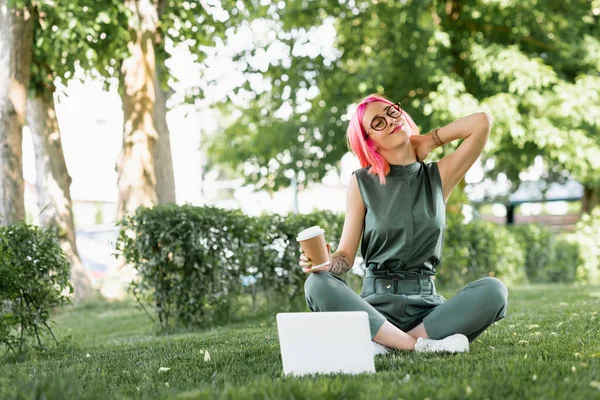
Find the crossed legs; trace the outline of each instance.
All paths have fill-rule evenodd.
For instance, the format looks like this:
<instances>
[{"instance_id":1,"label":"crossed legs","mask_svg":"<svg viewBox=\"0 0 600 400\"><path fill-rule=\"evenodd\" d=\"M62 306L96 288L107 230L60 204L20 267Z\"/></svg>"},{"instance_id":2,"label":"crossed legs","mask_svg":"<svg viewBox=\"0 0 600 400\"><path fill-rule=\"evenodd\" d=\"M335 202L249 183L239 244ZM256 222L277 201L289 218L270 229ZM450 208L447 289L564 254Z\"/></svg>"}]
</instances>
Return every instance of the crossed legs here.
<instances>
[{"instance_id":1,"label":"crossed legs","mask_svg":"<svg viewBox=\"0 0 600 400\"><path fill-rule=\"evenodd\" d=\"M369 321L372 339L377 342L387 347L408 350L414 349L417 338L421 337L425 338L440 339L456 333L464 334L471 342L488 327L493 323L504 317L508 292L503 283L495 278L485 278L472 282L459 291L456 295L447 302L433 309L419 325L407 332L401 330L389 322L383 315L346 285L341 279L328 272L318 272L310 275L305 284L305 294L308 307L313 311L366 311L369 316Z\"/></svg>"}]
</instances>

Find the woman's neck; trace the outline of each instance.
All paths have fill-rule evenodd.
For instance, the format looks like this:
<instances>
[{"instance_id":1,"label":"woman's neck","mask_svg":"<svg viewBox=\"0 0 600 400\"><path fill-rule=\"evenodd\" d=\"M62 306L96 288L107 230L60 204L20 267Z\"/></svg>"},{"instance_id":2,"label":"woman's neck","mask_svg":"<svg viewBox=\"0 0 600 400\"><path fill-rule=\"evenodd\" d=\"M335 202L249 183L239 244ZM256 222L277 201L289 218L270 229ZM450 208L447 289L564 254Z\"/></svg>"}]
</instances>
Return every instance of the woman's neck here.
<instances>
[{"instance_id":1,"label":"woman's neck","mask_svg":"<svg viewBox=\"0 0 600 400\"><path fill-rule=\"evenodd\" d=\"M397 165L407 165L413 163L417 161L416 154L413 147L410 140L404 144L400 147L392 150L383 150L379 152L388 164Z\"/></svg>"}]
</instances>

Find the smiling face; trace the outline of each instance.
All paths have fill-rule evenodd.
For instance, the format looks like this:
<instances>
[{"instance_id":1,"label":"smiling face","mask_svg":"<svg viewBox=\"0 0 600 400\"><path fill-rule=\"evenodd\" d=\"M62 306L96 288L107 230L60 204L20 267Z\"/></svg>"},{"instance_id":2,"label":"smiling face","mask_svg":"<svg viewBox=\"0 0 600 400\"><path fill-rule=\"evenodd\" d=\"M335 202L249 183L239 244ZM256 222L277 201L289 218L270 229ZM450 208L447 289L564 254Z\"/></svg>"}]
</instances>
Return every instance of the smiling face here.
<instances>
[{"instance_id":1,"label":"smiling face","mask_svg":"<svg viewBox=\"0 0 600 400\"><path fill-rule=\"evenodd\" d=\"M396 147L407 142L411 134L411 129L402 110L381 101L375 101L367 105L361 123L364 130L367 134L366 139L370 138L377 148L387 149Z\"/></svg>"}]
</instances>

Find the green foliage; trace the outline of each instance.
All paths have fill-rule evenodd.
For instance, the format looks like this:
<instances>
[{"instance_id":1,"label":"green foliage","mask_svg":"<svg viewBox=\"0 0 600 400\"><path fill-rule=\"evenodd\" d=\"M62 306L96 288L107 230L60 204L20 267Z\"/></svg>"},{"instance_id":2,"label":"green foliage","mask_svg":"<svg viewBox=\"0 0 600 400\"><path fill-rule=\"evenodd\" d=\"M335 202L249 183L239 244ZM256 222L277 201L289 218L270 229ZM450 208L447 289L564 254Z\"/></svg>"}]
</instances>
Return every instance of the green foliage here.
<instances>
[{"instance_id":1,"label":"green foliage","mask_svg":"<svg viewBox=\"0 0 600 400\"><path fill-rule=\"evenodd\" d=\"M127 45L130 39L129 22L132 15L122 0L77 0L73 1L63 0L14 0L8 2L15 7L30 7L34 15L34 47L32 60L30 89L31 95L54 92L56 78L69 79L75 77L76 67L80 68L86 74L95 78L119 77L122 62L130 55ZM164 47L168 38L176 46L185 46L190 50L196 62L201 63L206 56L207 49L215 45L215 39L224 37L227 29L240 23L241 19L251 19L264 14L265 6L247 4L243 12L237 9L233 12L225 9L217 2L206 5L193 1L158 0L156 4L158 8L158 30L154 44L157 67L160 71L161 85L165 91L168 87L168 80L174 80L165 66L165 61L171 57ZM110 84L110 80L103 80L105 87Z\"/></svg>"},{"instance_id":2,"label":"green foliage","mask_svg":"<svg viewBox=\"0 0 600 400\"><path fill-rule=\"evenodd\" d=\"M462 1L444 2L420 1L347 1L297 0L285 2L284 8L271 7L265 19L274 34L260 38L258 48L251 50L243 49L237 57L240 70L247 72L247 81L231 93L223 93L223 102L228 95L230 110L240 108L232 102L240 96L251 100L229 127L214 137L210 150L214 161L236 168L253 166L252 172L246 175L247 181L271 190L288 185L294 175L300 184L319 180L338 163L347 150L344 135L347 124L348 107L370 92L383 92L400 102L424 132L475 111L485 111L494 117L494 127L482 158L496 161L492 175L502 172L518 183L518 174L532 165L536 156L540 153L551 167L550 179L561 179L569 172L587 187L600 186L600 78L598 74L600 54L600 18L597 1L562 2L558 1ZM255 62L265 51L277 48L277 55L268 67ZM330 26L336 30L332 50L315 39L327 37ZM259 75L265 79L267 89L261 90L254 83ZM293 110L289 118L277 114L285 108ZM444 150L450 152L454 144Z\"/></svg>"},{"instance_id":3,"label":"green foliage","mask_svg":"<svg viewBox=\"0 0 600 400\"><path fill-rule=\"evenodd\" d=\"M174 47L186 48L191 54L192 59L198 66L203 65L208 54L212 52L214 47L223 42L226 36L231 33L233 27L239 26L244 21L249 22L265 15L268 7L251 1L236 1L236 7L231 7L230 1L224 0L209 2L199 2L195 0L185 0L181 1L169 0L158 0L158 16L159 20L157 40L154 44L157 63L156 67L159 71L160 83L164 91L168 89L168 82L175 82L177 78L171 75L164 62L172 56L167 52L165 45L167 41L171 41ZM192 103L204 95L204 88L191 88L185 98Z\"/></svg>"},{"instance_id":4,"label":"green foliage","mask_svg":"<svg viewBox=\"0 0 600 400\"><path fill-rule=\"evenodd\" d=\"M577 280L583 282L595 283L596 284L600 283L600 209L596 208L591 214L584 214L576 225L574 233L566 236L566 239L572 243L579 246L582 263L578 264L577 271Z\"/></svg>"},{"instance_id":5,"label":"green foliage","mask_svg":"<svg viewBox=\"0 0 600 400\"><path fill-rule=\"evenodd\" d=\"M512 230L524 251L525 257L525 271L530 282L540 283L545 282L549 282L548 268L554 264L555 260L555 248L554 250L555 239L554 234L547 228L539 224L520 224L512 227Z\"/></svg>"},{"instance_id":6,"label":"green foliage","mask_svg":"<svg viewBox=\"0 0 600 400\"><path fill-rule=\"evenodd\" d=\"M261 290L266 293L270 301L280 303L283 309L304 309L304 283L306 276L298 265L299 257L299 245L295 238L299 232L311 226L318 225L325 230L326 240L333 245L331 251L335 252L336 242L341 236L343 225L343 215L337 214L327 211L320 211L307 214L291 214L285 217L278 215L265 215L254 221L264 228L265 235L260 238L261 244L260 260L256 260L256 271L257 283ZM255 273L253 269L248 273Z\"/></svg>"},{"instance_id":7,"label":"green foliage","mask_svg":"<svg viewBox=\"0 0 600 400\"><path fill-rule=\"evenodd\" d=\"M35 337L38 348L43 348L41 333L46 332L54 336L49 325L49 314L52 308L69 303L68 297L62 295L65 290L73 291L69 283L70 266L64 253L58 244L55 234L51 231L44 231L37 227L23 224L0 227L0 344L4 344L15 354L22 354L30 340Z\"/></svg>"},{"instance_id":8,"label":"green foliage","mask_svg":"<svg viewBox=\"0 0 600 400\"><path fill-rule=\"evenodd\" d=\"M127 15L122 1L116 0L101 1L89 0L40 0L32 3L34 12L34 41L31 72L30 95L34 96L46 93L54 93L56 78L67 79L73 78L77 67L90 76L116 76L120 67L120 63L127 55L126 44L129 38L127 30Z\"/></svg>"},{"instance_id":9,"label":"green foliage","mask_svg":"<svg viewBox=\"0 0 600 400\"><path fill-rule=\"evenodd\" d=\"M511 230L524 251L525 257L525 270L529 281L533 283L560 282L575 282L577 269L582 263L579 244L569 241L563 237L556 235L545 226L538 224L520 224L512 227ZM582 282L587 282L587 280L582 280Z\"/></svg>"},{"instance_id":10,"label":"green foliage","mask_svg":"<svg viewBox=\"0 0 600 400\"><path fill-rule=\"evenodd\" d=\"M344 215L323 211L299 215L265 215L258 217L246 216L239 211L205 207L180 206L169 204L148 209L142 208L121 222L122 229L117 246L120 253L137 271L139 276L130 286L137 300L152 303L161 328L204 326L231 320L237 312L245 312L243 301L251 293L253 310L287 311L305 309L303 288L306 276L298 266L299 246L295 239L298 232L310 226L318 225L325 229L327 242L332 243L332 253L337 248L336 242L341 237ZM547 229L535 225L518 227L511 229L486 221L475 221L464 225L460 216L448 215L443 260L436 276L439 285L456 287L486 276L495 276L509 285L527 282L527 276L533 282L574 282L575 270L580 263L578 244L562 238L555 240ZM361 286L360 278L351 274L347 277L349 284L357 292Z\"/></svg>"},{"instance_id":11,"label":"green foliage","mask_svg":"<svg viewBox=\"0 0 600 400\"><path fill-rule=\"evenodd\" d=\"M577 271L580 266L583 265L583 260L581 256L581 248L579 244L560 237L556 241L554 247L554 260L546 269L547 278L548 282L563 282L568 283L575 282L577 278ZM589 281L583 280L581 281L585 283Z\"/></svg>"},{"instance_id":12,"label":"green foliage","mask_svg":"<svg viewBox=\"0 0 600 400\"><path fill-rule=\"evenodd\" d=\"M133 265L141 278L130 286L138 300L152 300L162 329L172 327L172 317L178 325L197 325L218 319L228 314L239 287L238 281L246 249L241 240L249 227L246 223L247 218L238 212L219 212L211 208L180 207L171 204L151 209L139 208L134 215L126 217L121 223L122 229L116 246L127 262Z\"/></svg>"},{"instance_id":13,"label":"green foliage","mask_svg":"<svg viewBox=\"0 0 600 400\"><path fill-rule=\"evenodd\" d=\"M508 285L526 282L524 267L524 253L519 243L505 227L486 221L477 220L465 225L459 216L448 216L442 263L436 274L436 279L441 285L460 286L477 279L487 276L494 276L502 280Z\"/></svg>"},{"instance_id":14,"label":"green foliage","mask_svg":"<svg viewBox=\"0 0 600 400\"><path fill-rule=\"evenodd\" d=\"M117 247L128 263L132 264L140 276L130 287L138 300L152 301L162 329L167 329L173 326L198 326L229 320L237 297L242 291L241 278L251 276L257 279L254 290L264 297L271 307L281 310L298 309L304 306L303 286L305 277L298 265L299 250L295 237L300 230L319 223L333 238L340 236L342 223L341 216L326 212L286 217L277 215L252 218L237 211L206 207L178 206L171 204L148 209L141 208L133 215L125 218L121 223L122 228Z\"/></svg>"}]
</instances>

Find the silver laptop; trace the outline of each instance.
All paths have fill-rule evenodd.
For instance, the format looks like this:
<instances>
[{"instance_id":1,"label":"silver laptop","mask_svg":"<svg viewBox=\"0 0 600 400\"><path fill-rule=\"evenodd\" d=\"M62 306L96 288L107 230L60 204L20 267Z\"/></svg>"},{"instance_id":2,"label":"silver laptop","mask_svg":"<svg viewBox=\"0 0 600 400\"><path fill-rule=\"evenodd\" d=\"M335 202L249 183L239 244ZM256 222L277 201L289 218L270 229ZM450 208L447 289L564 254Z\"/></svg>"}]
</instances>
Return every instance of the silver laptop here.
<instances>
[{"instance_id":1,"label":"silver laptop","mask_svg":"<svg viewBox=\"0 0 600 400\"><path fill-rule=\"evenodd\" d=\"M358 312L325 312L281 313L277 314L277 323L284 374L299 376L309 374L317 374L340 373L355 374L369 372L375 372L373 348L371 341L368 314L363 311Z\"/></svg>"}]
</instances>

